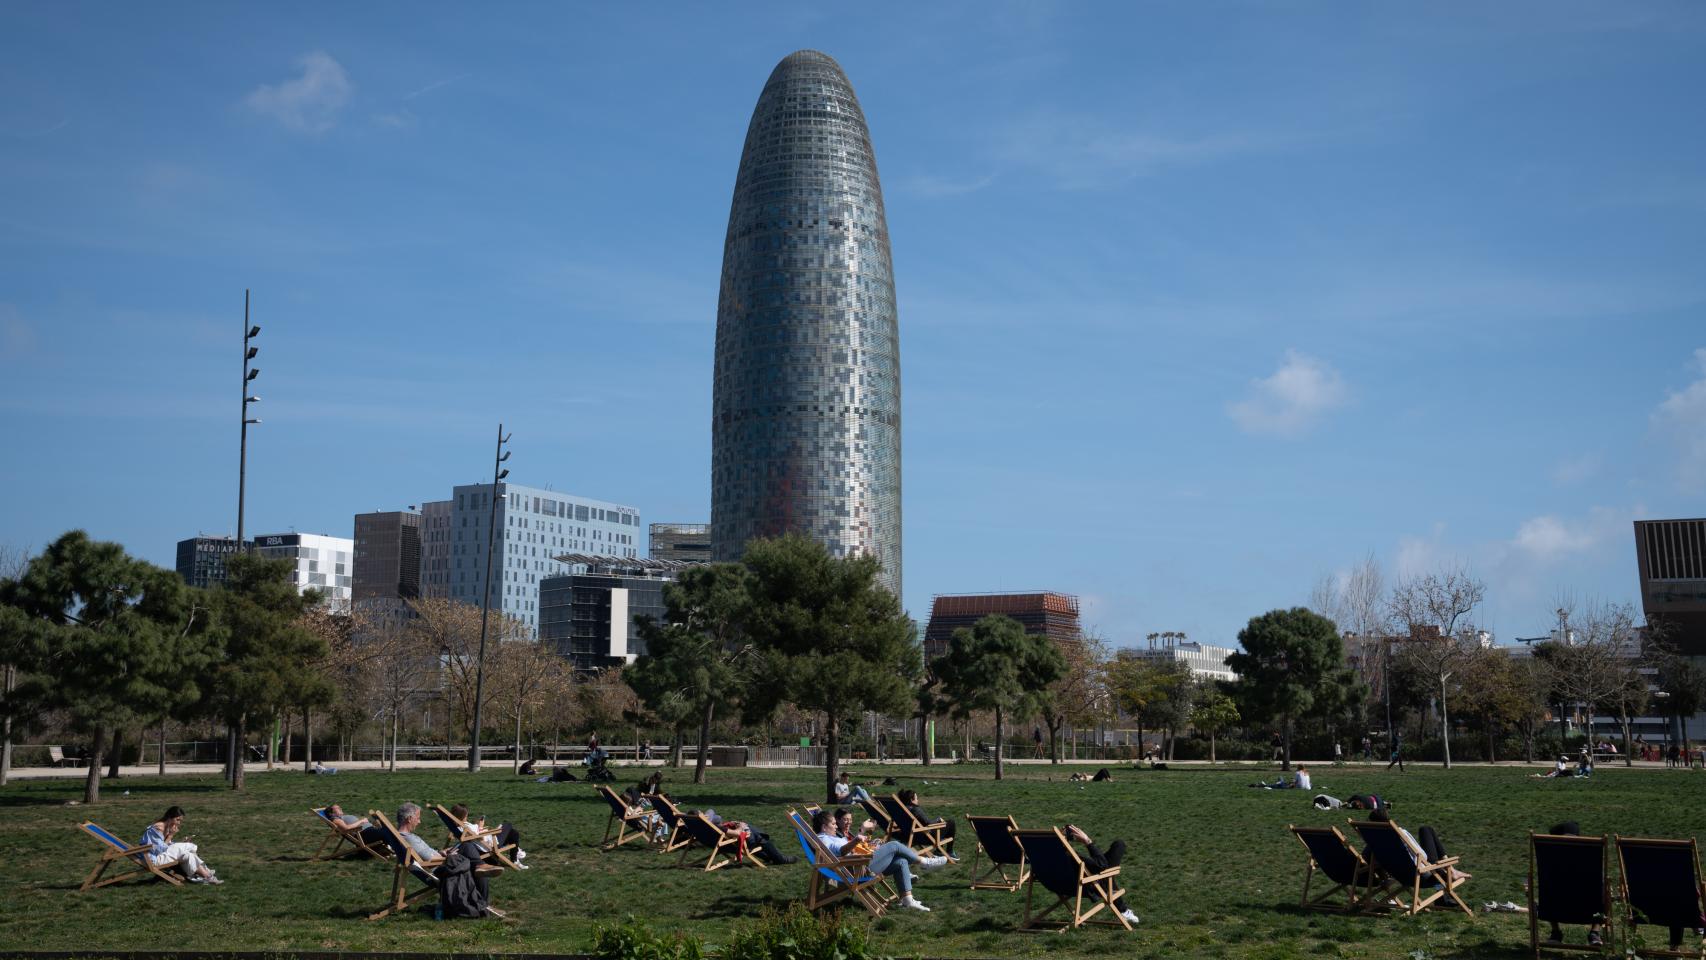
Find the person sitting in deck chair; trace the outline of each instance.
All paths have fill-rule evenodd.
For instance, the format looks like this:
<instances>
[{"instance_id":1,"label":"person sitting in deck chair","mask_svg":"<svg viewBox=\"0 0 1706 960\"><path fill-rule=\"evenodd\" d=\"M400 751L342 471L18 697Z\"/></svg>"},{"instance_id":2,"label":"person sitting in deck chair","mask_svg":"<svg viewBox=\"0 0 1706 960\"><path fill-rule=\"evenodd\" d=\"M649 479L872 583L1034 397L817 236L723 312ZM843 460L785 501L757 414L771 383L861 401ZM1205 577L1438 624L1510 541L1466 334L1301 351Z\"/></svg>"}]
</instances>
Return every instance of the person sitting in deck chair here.
<instances>
[{"instance_id":1,"label":"person sitting in deck chair","mask_svg":"<svg viewBox=\"0 0 1706 960\"><path fill-rule=\"evenodd\" d=\"M896 796L908 809L921 826L930 827L940 823L946 826L941 832L943 839L942 848L952 857L951 850L955 835L955 821L951 819L934 818L927 814L919 805L917 792L909 788L898 792Z\"/></svg>"},{"instance_id":2,"label":"person sitting in deck chair","mask_svg":"<svg viewBox=\"0 0 1706 960\"><path fill-rule=\"evenodd\" d=\"M906 908L929 913L929 908L913 897L911 865L916 863L922 870L934 870L948 863L947 857L921 857L913 849L898 841L890 841L871 847L868 841L843 838L833 832L833 814L827 810L820 810L812 817L812 828L825 849L834 856L869 855L871 859L867 870L872 874L885 874L892 878L902 895L901 905Z\"/></svg>"},{"instance_id":3,"label":"person sitting in deck chair","mask_svg":"<svg viewBox=\"0 0 1706 960\"><path fill-rule=\"evenodd\" d=\"M1090 870L1098 872L1120 866L1126 847L1124 839L1111 842L1106 851L1099 849L1085 832L1077 826L1069 824L1064 831L1068 840L1084 845L1086 852L1084 859ZM1140 923L1140 918L1128 906L1123 894L1114 902L1113 908L1119 911L1126 921L1133 924Z\"/></svg>"},{"instance_id":4,"label":"person sitting in deck chair","mask_svg":"<svg viewBox=\"0 0 1706 960\"><path fill-rule=\"evenodd\" d=\"M511 823L505 822L499 825L496 833L476 841L488 851L494 851L513 845L517 845L512 859L519 868L528 869L521 862L528 855L518 846L520 834L518 829ZM467 805L458 802L449 808L451 815L464 824L464 836L481 833L487 830L485 817L470 819ZM497 858L488 856L484 858L489 862Z\"/></svg>"},{"instance_id":5,"label":"person sitting in deck chair","mask_svg":"<svg viewBox=\"0 0 1706 960\"><path fill-rule=\"evenodd\" d=\"M341 823L349 830L359 829L362 842L379 849L385 843L383 832L365 817L359 817L344 812L338 803L329 803L326 807L326 819Z\"/></svg>"},{"instance_id":6,"label":"person sitting in deck chair","mask_svg":"<svg viewBox=\"0 0 1706 960\"><path fill-rule=\"evenodd\" d=\"M1548 832L1557 836L1582 836L1579 822L1572 820L1553 825ZM1603 937L1600 923L1589 924L1587 944L1591 946L1603 946ZM1563 933L1558 921L1552 921L1548 941L1554 944L1563 943Z\"/></svg>"},{"instance_id":7,"label":"person sitting in deck chair","mask_svg":"<svg viewBox=\"0 0 1706 960\"><path fill-rule=\"evenodd\" d=\"M167 809L159 820L149 825L138 844L150 847L147 855L155 864L176 861L174 868L183 873L192 883L222 884L213 869L209 867L199 858L197 844L175 840L185 818L185 812L174 804Z\"/></svg>"},{"instance_id":8,"label":"person sitting in deck chair","mask_svg":"<svg viewBox=\"0 0 1706 960\"><path fill-rule=\"evenodd\" d=\"M837 809L834 813L834 827L835 835L847 840L854 840L862 837L868 839L877 828L875 821L869 818L865 819L859 829L855 831L853 827L853 812L849 809L844 807Z\"/></svg>"},{"instance_id":9,"label":"person sitting in deck chair","mask_svg":"<svg viewBox=\"0 0 1706 960\"><path fill-rule=\"evenodd\" d=\"M398 807L395 825L400 838L419 859L429 863L456 851L476 865L485 861L486 849L476 841L458 841L439 851L416 834L420 826L422 810L420 806L412 802L404 802ZM473 874L474 883L479 892L480 899L489 901L489 884L485 875L477 870ZM502 913L495 909L490 909L491 914L502 917Z\"/></svg>"},{"instance_id":10,"label":"person sitting in deck chair","mask_svg":"<svg viewBox=\"0 0 1706 960\"><path fill-rule=\"evenodd\" d=\"M1435 863L1448 857L1442 842L1434 828L1430 826L1422 826L1414 836L1404 827L1398 826L1396 830L1410 840L1415 847L1419 847L1429 863ZM1368 819L1375 822L1391 822L1391 817L1385 808L1375 810ZM1451 871L1454 880L1468 880L1473 876L1452 866ZM1364 855L1366 859L1373 859L1366 849Z\"/></svg>"}]
</instances>

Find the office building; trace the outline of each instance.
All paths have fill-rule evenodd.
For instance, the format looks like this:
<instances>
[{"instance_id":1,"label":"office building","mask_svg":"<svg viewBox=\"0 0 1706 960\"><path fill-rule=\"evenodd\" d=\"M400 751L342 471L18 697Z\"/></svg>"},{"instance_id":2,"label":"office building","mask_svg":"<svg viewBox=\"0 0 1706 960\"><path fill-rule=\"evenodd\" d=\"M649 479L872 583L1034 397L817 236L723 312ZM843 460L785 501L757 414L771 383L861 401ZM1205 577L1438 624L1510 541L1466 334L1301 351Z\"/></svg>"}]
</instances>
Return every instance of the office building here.
<instances>
[{"instance_id":1,"label":"office building","mask_svg":"<svg viewBox=\"0 0 1706 960\"><path fill-rule=\"evenodd\" d=\"M239 544L234 538L198 536L177 542L176 571L189 586L207 588L223 584L226 577L225 564L227 559L238 552Z\"/></svg>"},{"instance_id":2,"label":"office building","mask_svg":"<svg viewBox=\"0 0 1706 960\"><path fill-rule=\"evenodd\" d=\"M448 599L451 562L451 528L454 500L422 502L420 512L419 538L420 544L419 595L423 598Z\"/></svg>"},{"instance_id":3,"label":"office building","mask_svg":"<svg viewBox=\"0 0 1706 960\"><path fill-rule=\"evenodd\" d=\"M353 586L352 568L354 547L353 539L314 534L287 533L259 536L253 540L255 551L265 558L290 560L293 564L291 579L301 593L311 589L320 591L324 604L335 612L346 613L351 609Z\"/></svg>"},{"instance_id":4,"label":"office building","mask_svg":"<svg viewBox=\"0 0 1706 960\"><path fill-rule=\"evenodd\" d=\"M662 591L672 575L668 569L645 565L625 566L596 565L591 572L548 577L540 583L539 640L570 661L577 672L587 672L630 663L646 649L635 618L645 615L661 622L666 614Z\"/></svg>"},{"instance_id":5,"label":"office building","mask_svg":"<svg viewBox=\"0 0 1706 960\"><path fill-rule=\"evenodd\" d=\"M938 595L933 599L931 615L926 627L923 644L926 660L946 654L953 632L961 627L970 628L986 616L997 614L1005 615L1020 623L1028 634L1045 636L1060 644L1077 643L1081 637L1078 600L1076 596L1052 592L1026 592L958 595Z\"/></svg>"},{"instance_id":6,"label":"office building","mask_svg":"<svg viewBox=\"0 0 1706 960\"><path fill-rule=\"evenodd\" d=\"M539 625L539 582L548 577L579 572L555 557L570 551L621 558L640 558L641 518L636 508L509 483L499 483L495 512L496 528L489 526L495 514L490 483L455 486L450 506L448 599L479 605L484 585L489 531L495 529L490 608L520 622L530 638L536 638Z\"/></svg>"},{"instance_id":7,"label":"office building","mask_svg":"<svg viewBox=\"0 0 1706 960\"><path fill-rule=\"evenodd\" d=\"M1706 519L1635 520L1634 529L1642 607L1649 627L1684 654L1693 657L1706 657Z\"/></svg>"},{"instance_id":8,"label":"office building","mask_svg":"<svg viewBox=\"0 0 1706 960\"><path fill-rule=\"evenodd\" d=\"M654 523L649 526L649 555L652 559L708 563L711 558L710 526L706 524Z\"/></svg>"},{"instance_id":9,"label":"office building","mask_svg":"<svg viewBox=\"0 0 1706 960\"><path fill-rule=\"evenodd\" d=\"M412 511L388 511L358 514L354 518L354 559L352 597L357 602L376 599L409 600L419 596L421 560L421 515Z\"/></svg>"},{"instance_id":10,"label":"office building","mask_svg":"<svg viewBox=\"0 0 1706 960\"><path fill-rule=\"evenodd\" d=\"M898 595L901 585L901 391L896 300L883 198L866 120L849 80L832 57L809 49L785 56L770 75L753 110L739 165L726 235L715 338L712 434L712 553L717 561L739 560L749 539L797 533L820 542L834 555L874 554L882 563L882 583Z\"/></svg>"},{"instance_id":11,"label":"office building","mask_svg":"<svg viewBox=\"0 0 1706 960\"><path fill-rule=\"evenodd\" d=\"M1169 637L1149 641L1148 647L1123 649L1117 652L1120 657L1161 662L1177 662L1186 665L1194 677L1231 681L1236 679L1236 673L1227 665L1227 658L1236 651L1232 648Z\"/></svg>"}]
</instances>

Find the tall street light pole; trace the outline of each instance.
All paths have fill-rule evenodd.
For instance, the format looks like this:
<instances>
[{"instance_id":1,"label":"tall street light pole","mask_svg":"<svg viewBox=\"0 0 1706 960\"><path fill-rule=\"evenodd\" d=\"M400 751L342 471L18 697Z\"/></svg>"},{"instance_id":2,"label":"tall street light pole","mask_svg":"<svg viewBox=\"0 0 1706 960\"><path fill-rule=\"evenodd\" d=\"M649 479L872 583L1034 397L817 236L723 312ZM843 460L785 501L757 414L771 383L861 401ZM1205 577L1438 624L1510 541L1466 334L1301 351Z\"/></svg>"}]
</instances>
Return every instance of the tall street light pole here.
<instances>
[{"instance_id":1,"label":"tall street light pole","mask_svg":"<svg viewBox=\"0 0 1706 960\"><path fill-rule=\"evenodd\" d=\"M481 764L481 738L484 660L487 640L495 534L495 517L499 494L499 484L510 472L501 465L509 459L510 453L503 450L510 438L499 423L494 465L494 479L490 493L490 514L488 526L488 548L486 556L480 636L476 673L473 726L468 764L469 773L479 773Z\"/></svg>"},{"instance_id":2,"label":"tall street light pole","mask_svg":"<svg viewBox=\"0 0 1706 960\"><path fill-rule=\"evenodd\" d=\"M251 383L259 376L260 369L250 365L258 354L258 348L251 343L258 335L261 328L257 325L251 326L249 321L250 291L246 288L243 324L243 354L242 365L243 375L241 395L239 493L236 534L236 546L238 551L243 551L246 474L246 446L248 425L261 423L260 419L248 417L249 404L260 401L260 396L250 394Z\"/></svg>"}]
</instances>

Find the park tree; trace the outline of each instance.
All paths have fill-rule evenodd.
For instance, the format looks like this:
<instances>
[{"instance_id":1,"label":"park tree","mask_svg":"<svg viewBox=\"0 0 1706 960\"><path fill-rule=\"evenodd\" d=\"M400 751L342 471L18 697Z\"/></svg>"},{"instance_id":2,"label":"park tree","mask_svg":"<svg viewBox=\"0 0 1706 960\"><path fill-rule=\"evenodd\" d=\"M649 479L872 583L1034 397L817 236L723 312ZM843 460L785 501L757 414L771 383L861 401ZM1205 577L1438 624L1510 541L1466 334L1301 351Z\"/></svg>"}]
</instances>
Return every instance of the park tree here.
<instances>
[{"instance_id":1,"label":"park tree","mask_svg":"<svg viewBox=\"0 0 1706 960\"><path fill-rule=\"evenodd\" d=\"M0 600L0 787L6 786L10 777L13 753L14 717L11 707L18 678L18 667L7 651L11 649L4 638L13 635L15 628L7 622L7 615ZM30 555L27 550L0 545L0 597L4 596L9 587L19 579L28 566Z\"/></svg>"},{"instance_id":2,"label":"park tree","mask_svg":"<svg viewBox=\"0 0 1706 960\"><path fill-rule=\"evenodd\" d=\"M877 582L880 560L867 554L834 559L821 544L793 534L780 538L748 542L743 562L752 574L747 631L754 648L756 681L750 695L753 716L783 702L825 714L827 735L826 796L833 798L833 785L839 773L839 732L842 722L868 710L895 714L910 708L923 667L914 629L894 594Z\"/></svg>"},{"instance_id":3,"label":"park tree","mask_svg":"<svg viewBox=\"0 0 1706 960\"><path fill-rule=\"evenodd\" d=\"M1646 681L1639 671L1642 661L1633 607L1591 600L1578 610L1574 600L1562 599L1557 610L1558 628L1555 639L1536 646L1535 654L1551 666L1551 698L1560 704L1560 723L1575 708L1582 710L1591 739L1592 717L1601 709L1619 717L1626 758L1629 746L1629 718L1645 707Z\"/></svg>"},{"instance_id":4,"label":"park tree","mask_svg":"<svg viewBox=\"0 0 1706 960\"><path fill-rule=\"evenodd\" d=\"M513 733L512 772L519 772L522 761L524 721L544 707L554 687L554 674L570 669L566 661L548 647L536 641L521 641L504 644L494 651L497 655L488 666L488 682L495 687L494 698L501 716L510 723Z\"/></svg>"},{"instance_id":5,"label":"park tree","mask_svg":"<svg viewBox=\"0 0 1706 960\"><path fill-rule=\"evenodd\" d=\"M1382 656L1387 632L1385 575L1377 558L1371 551L1347 572L1322 576L1311 595L1310 608L1338 624L1342 632L1347 662L1353 665L1365 689L1371 691L1384 691L1386 658ZM1367 698L1358 701L1358 727L1368 728Z\"/></svg>"},{"instance_id":6,"label":"park tree","mask_svg":"<svg viewBox=\"0 0 1706 960\"><path fill-rule=\"evenodd\" d=\"M601 669L583 678L575 684L575 697L582 726L590 731L609 730L631 722L643 712L643 703L626 679L628 667L623 664ZM613 735L607 742L615 742Z\"/></svg>"},{"instance_id":7,"label":"park tree","mask_svg":"<svg viewBox=\"0 0 1706 960\"><path fill-rule=\"evenodd\" d=\"M268 559L252 554L238 554L227 560L225 586L211 593L227 635L226 656L210 670L210 710L226 722L228 741L228 778L233 789L244 788L244 741L252 725L275 718L284 710L300 703L318 683L315 667L327 654L325 639L303 626L303 615L322 600L318 591L300 592L290 578L294 563L286 559Z\"/></svg>"},{"instance_id":8,"label":"park tree","mask_svg":"<svg viewBox=\"0 0 1706 960\"><path fill-rule=\"evenodd\" d=\"M1236 725L1241 719L1236 703L1222 690L1220 682L1205 678L1197 683L1190 718L1192 725L1200 732L1207 733L1209 740L1211 765L1216 763L1216 740L1217 734Z\"/></svg>"},{"instance_id":9,"label":"park tree","mask_svg":"<svg viewBox=\"0 0 1706 960\"><path fill-rule=\"evenodd\" d=\"M995 777L998 781L1005 775L1002 753L1006 720L1031 716L1040 713L1049 694L1049 687L1066 674L1067 662L1052 640L1044 636L1028 634L1015 619L994 613L979 620L973 627L954 630L947 652L932 663L932 673L940 678L943 694L956 714L968 717L973 711L988 710L994 713L996 746Z\"/></svg>"},{"instance_id":10,"label":"park tree","mask_svg":"<svg viewBox=\"0 0 1706 960\"><path fill-rule=\"evenodd\" d=\"M481 682L481 607L443 598L424 598L410 603L415 615L409 625L425 648L437 651L444 681L455 716L465 725L469 742L473 741L475 715L485 717L497 694L495 687ZM497 612L487 619L486 653L490 657L495 646L515 642L530 642L526 629L512 617ZM457 728L454 721L448 729Z\"/></svg>"},{"instance_id":11,"label":"park tree","mask_svg":"<svg viewBox=\"0 0 1706 960\"><path fill-rule=\"evenodd\" d=\"M1388 601L1388 613L1393 632L1403 641L1403 657L1434 684L1438 694L1438 709L1444 768L1450 769L1450 723L1448 707L1451 680L1475 646L1473 629L1467 619L1485 598L1485 584L1459 567L1413 577L1398 584Z\"/></svg>"},{"instance_id":12,"label":"park tree","mask_svg":"<svg viewBox=\"0 0 1706 960\"><path fill-rule=\"evenodd\" d=\"M1658 677L1659 697L1658 702L1660 713L1678 722L1682 743L1689 743L1688 720L1706 706L1706 672L1687 658L1673 653L1659 661Z\"/></svg>"},{"instance_id":13,"label":"park tree","mask_svg":"<svg viewBox=\"0 0 1706 960\"><path fill-rule=\"evenodd\" d=\"M1497 762L1497 747L1499 736L1506 731L1516 731L1524 737L1525 756L1531 758L1534 731L1544 718L1546 703L1544 685L1535 682L1532 658L1513 659L1507 650L1494 648L1477 648L1469 652L1459 673L1460 700L1465 706L1463 712L1473 720L1485 737L1485 755L1488 762Z\"/></svg>"},{"instance_id":14,"label":"park tree","mask_svg":"<svg viewBox=\"0 0 1706 960\"><path fill-rule=\"evenodd\" d=\"M1109 691L1116 706L1136 722L1140 751L1143 745L1145 729L1164 729L1169 722L1177 723L1182 720L1179 704L1182 698L1188 698L1189 670L1185 665L1176 661L1161 661L1135 656L1116 657L1107 670Z\"/></svg>"},{"instance_id":15,"label":"park tree","mask_svg":"<svg viewBox=\"0 0 1706 960\"><path fill-rule=\"evenodd\" d=\"M677 581L664 586L665 617L661 623L647 616L639 619L639 628L648 652L636 660L625 674L629 684L652 712L679 731L689 722L698 728L698 753L692 782L704 783L711 727L719 711L731 712L746 685L749 645L744 631L750 575L740 564L717 564L685 570Z\"/></svg>"},{"instance_id":16,"label":"park tree","mask_svg":"<svg viewBox=\"0 0 1706 960\"><path fill-rule=\"evenodd\" d=\"M1290 770L1292 737L1295 719L1310 715L1319 701L1339 698L1337 687L1353 682L1344 663L1342 640L1334 622L1302 607L1286 610L1274 610L1251 619L1237 637L1242 650L1229 656L1227 664L1239 677L1227 688L1244 720L1256 722L1280 721L1281 727L1283 769Z\"/></svg>"},{"instance_id":17,"label":"park tree","mask_svg":"<svg viewBox=\"0 0 1706 960\"><path fill-rule=\"evenodd\" d=\"M457 616L461 611L449 607L447 600L411 601L411 609L419 610L417 603L430 604L426 623L418 616L407 619L392 617L372 618L363 625L361 659L354 666L363 685L371 695L369 714L382 720L389 771L396 772L399 742L406 713L410 705L427 692L439 686L444 649L441 645L443 634L459 627L463 618Z\"/></svg>"},{"instance_id":18,"label":"park tree","mask_svg":"<svg viewBox=\"0 0 1706 960\"><path fill-rule=\"evenodd\" d=\"M1106 642L1095 633L1088 632L1061 644L1059 649L1065 661L1065 672L1048 688L1047 695L1040 702L1041 715L1048 732L1051 763L1061 763L1060 739L1063 728L1094 722L1105 708L1107 698L1104 680L1108 656Z\"/></svg>"},{"instance_id":19,"label":"park tree","mask_svg":"<svg viewBox=\"0 0 1706 960\"><path fill-rule=\"evenodd\" d=\"M176 574L128 556L119 544L91 540L84 531L71 531L58 538L28 564L21 576L0 586L0 659L18 666L20 681L7 700L8 710L61 711L73 728L92 735L84 802L99 801L102 760L117 731L169 713L175 705L196 702L201 693L193 677L220 656L222 635L205 592L187 586Z\"/></svg>"}]
</instances>

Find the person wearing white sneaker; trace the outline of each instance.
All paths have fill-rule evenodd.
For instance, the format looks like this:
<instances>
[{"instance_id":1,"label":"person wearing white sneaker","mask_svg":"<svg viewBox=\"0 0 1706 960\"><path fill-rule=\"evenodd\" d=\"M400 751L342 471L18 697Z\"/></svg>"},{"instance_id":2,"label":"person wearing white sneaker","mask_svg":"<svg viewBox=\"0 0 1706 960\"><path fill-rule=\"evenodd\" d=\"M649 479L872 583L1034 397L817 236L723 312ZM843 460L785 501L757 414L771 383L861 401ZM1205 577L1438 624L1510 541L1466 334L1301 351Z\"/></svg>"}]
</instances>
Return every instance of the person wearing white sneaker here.
<instances>
[{"instance_id":1,"label":"person wearing white sneaker","mask_svg":"<svg viewBox=\"0 0 1706 960\"><path fill-rule=\"evenodd\" d=\"M1085 832L1076 826L1068 824L1065 831L1068 840L1084 845L1086 853L1084 858L1088 866L1096 872L1119 866L1127 846L1123 840L1116 840L1109 845L1106 851L1099 849ZM1133 924L1140 923L1140 918L1129 907L1123 892L1113 905L1126 922Z\"/></svg>"},{"instance_id":2,"label":"person wearing white sneaker","mask_svg":"<svg viewBox=\"0 0 1706 960\"><path fill-rule=\"evenodd\" d=\"M911 864L918 864L922 870L936 869L948 861L943 857L922 858L914 849L898 841L888 841L875 847L867 868L870 873L889 876L901 893L901 905L907 908L927 912L928 908L913 898ZM843 850L858 841L837 835L835 831L835 814L828 810L819 810L813 817L812 828L827 851L838 857L843 855Z\"/></svg>"},{"instance_id":3,"label":"person wearing white sneaker","mask_svg":"<svg viewBox=\"0 0 1706 960\"><path fill-rule=\"evenodd\" d=\"M181 807L174 805L168 808L159 820L150 824L143 834L139 845L149 847L147 855L153 862L174 862L173 869L181 873L193 882L218 884L223 882L214 877L214 871L199 858L198 846L194 843L175 839L184 822L185 814Z\"/></svg>"}]
</instances>

